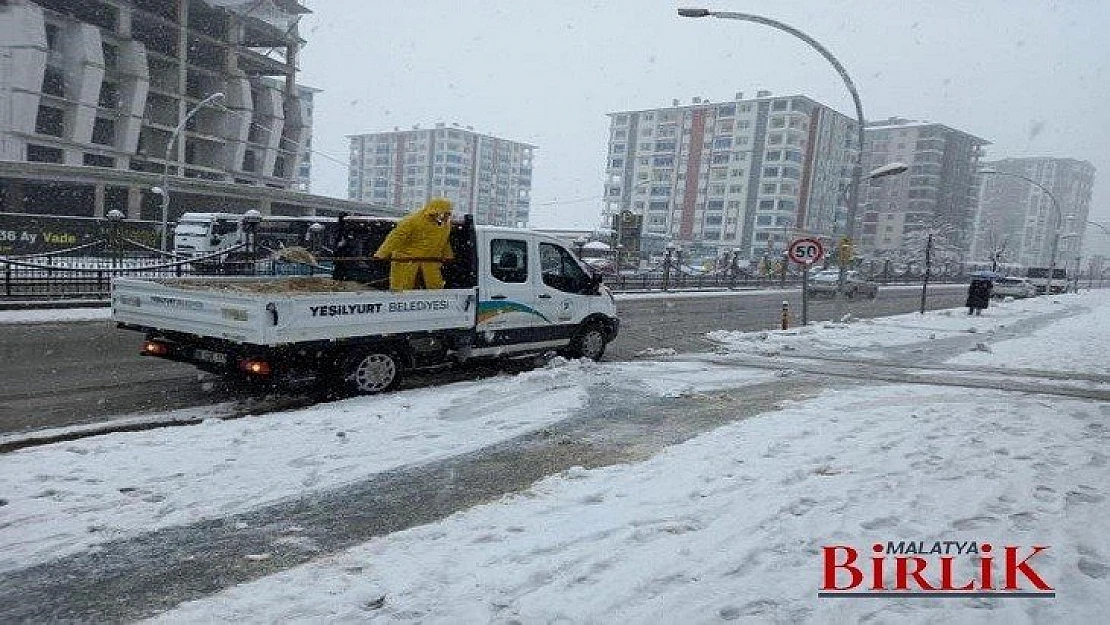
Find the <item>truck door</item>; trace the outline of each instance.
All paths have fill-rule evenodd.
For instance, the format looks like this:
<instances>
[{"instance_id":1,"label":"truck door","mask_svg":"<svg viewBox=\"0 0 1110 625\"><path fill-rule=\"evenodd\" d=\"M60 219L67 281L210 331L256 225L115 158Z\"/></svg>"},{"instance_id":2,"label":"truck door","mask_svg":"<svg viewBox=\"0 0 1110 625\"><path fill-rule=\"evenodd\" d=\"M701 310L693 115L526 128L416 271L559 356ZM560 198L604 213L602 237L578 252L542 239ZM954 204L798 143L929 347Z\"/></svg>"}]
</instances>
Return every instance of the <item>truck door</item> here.
<instances>
[{"instance_id":1,"label":"truck door","mask_svg":"<svg viewBox=\"0 0 1110 625\"><path fill-rule=\"evenodd\" d=\"M529 236L495 232L490 234L480 256L488 258L487 267L482 276L478 309L477 332L478 345L488 346L535 342L542 339L536 331L550 323L546 316L535 308L533 275L538 274L535 253L530 247Z\"/></svg>"},{"instance_id":2,"label":"truck door","mask_svg":"<svg viewBox=\"0 0 1110 625\"><path fill-rule=\"evenodd\" d=\"M546 316L555 327L553 335L559 338L569 338L575 330L577 324L584 316L588 308L585 298L591 287L590 277L571 253L562 246L552 242L539 241L538 246L540 262L541 276L535 287L537 309Z\"/></svg>"}]
</instances>

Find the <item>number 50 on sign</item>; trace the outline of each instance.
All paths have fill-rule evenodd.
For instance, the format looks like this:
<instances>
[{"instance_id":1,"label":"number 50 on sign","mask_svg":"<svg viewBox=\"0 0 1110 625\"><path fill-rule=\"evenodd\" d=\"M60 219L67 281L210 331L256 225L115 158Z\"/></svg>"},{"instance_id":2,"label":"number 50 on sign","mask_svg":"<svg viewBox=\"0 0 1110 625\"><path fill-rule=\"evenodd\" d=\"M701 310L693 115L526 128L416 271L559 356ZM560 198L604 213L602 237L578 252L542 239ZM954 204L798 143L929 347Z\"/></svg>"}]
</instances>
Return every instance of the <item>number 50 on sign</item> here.
<instances>
[{"instance_id":1,"label":"number 50 on sign","mask_svg":"<svg viewBox=\"0 0 1110 625\"><path fill-rule=\"evenodd\" d=\"M811 238L802 238L792 241L788 249L788 256L793 262L805 265L811 265L821 261L824 257L824 249L819 240Z\"/></svg>"}]
</instances>

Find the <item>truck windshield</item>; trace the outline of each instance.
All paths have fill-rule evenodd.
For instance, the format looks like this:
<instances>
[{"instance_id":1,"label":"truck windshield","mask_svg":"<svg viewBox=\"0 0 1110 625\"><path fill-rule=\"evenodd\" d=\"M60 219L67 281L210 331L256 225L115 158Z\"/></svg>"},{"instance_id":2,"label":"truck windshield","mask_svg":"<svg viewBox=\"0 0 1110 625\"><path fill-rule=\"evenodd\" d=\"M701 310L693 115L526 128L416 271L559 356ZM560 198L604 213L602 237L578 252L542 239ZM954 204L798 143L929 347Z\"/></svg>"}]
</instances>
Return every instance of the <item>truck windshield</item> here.
<instances>
[{"instance_id":1,"label":"truck windshield","mask_svg":"<svg viewBox=\"0 0 1110 625\"><path fill-rule=\"evenodd\" d=\"M207 222L183 221L178 224L174 231L176 235L197 236L207 236L209 229L209 225Z\"/></svg>"}]
</instances>

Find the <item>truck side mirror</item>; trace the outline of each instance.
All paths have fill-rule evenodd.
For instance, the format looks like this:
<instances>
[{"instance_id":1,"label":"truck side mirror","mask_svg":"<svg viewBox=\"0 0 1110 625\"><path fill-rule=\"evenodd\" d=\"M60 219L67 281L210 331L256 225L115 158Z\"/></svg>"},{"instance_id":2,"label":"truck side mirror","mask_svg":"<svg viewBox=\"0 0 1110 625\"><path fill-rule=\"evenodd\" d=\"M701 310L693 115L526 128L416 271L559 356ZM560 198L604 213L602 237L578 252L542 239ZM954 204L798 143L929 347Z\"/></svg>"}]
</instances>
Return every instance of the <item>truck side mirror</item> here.
<instances>
[{"instance_id":1,"label":"truck side mirror","mask_svg":"<svg viewBox=\"0 0 1110 625\"><path fill-rule=\"evenodd\" d=\"M599 272L592 272L590 275L590 293L597 293L603 281L603 275Z\"/></svg>"}]
</instances>

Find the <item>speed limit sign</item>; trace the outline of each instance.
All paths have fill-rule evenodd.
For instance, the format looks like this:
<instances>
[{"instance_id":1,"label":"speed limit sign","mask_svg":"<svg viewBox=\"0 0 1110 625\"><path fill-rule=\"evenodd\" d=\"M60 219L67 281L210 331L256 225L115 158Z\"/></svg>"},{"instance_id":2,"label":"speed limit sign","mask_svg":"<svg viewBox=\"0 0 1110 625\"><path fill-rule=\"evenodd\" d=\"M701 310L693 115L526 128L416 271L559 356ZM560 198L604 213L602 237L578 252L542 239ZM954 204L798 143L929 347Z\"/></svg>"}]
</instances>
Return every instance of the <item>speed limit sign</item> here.
<instances>
[{"instance_id":1,"label":"speed limit sign","mask_svg":"<svg viewBox=\"0 0 1110 625\"><path fill-rule=\"evenodd\" d=\"M788 249L788 256L793 262L805 265L811 265L821 261L824 257L824 250L822 245L819 240L811 238L803 238L792 241Z\"/></svg>"}]
</instances>

